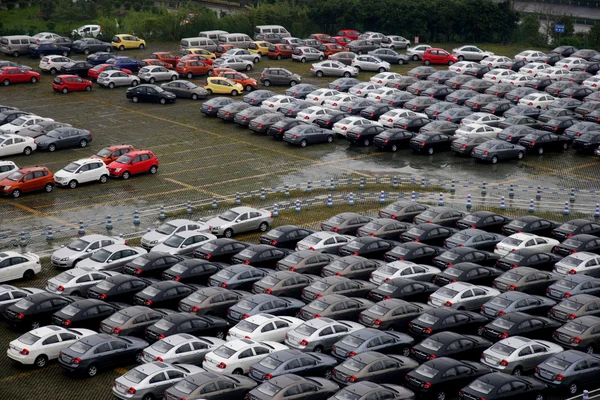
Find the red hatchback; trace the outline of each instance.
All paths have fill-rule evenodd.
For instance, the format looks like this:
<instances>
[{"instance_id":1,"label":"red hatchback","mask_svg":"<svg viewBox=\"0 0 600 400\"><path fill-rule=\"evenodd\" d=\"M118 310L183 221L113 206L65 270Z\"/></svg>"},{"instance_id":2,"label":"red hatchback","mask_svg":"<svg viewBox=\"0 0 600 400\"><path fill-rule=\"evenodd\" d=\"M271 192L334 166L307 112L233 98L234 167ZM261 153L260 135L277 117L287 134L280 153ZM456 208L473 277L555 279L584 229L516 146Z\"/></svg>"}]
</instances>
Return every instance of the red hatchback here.
<instances>
[{"instance_id":1,"label":"red hatchback","mask_svg":"<svg viewBox=\"0 0 600 400\"><path fill-rule=\"evenodd\" d=\"M55 91L61 92L65 94L72 91L90 91L92 88L92 82L75 75L60 75L55 78L53 82L52 87Z\"/></svg>"},{"instance_id":2,"label":"red hatchback","mask_svg":"<svg viewBox=\"0 0 600 400\"><path fill-rule=\"evenodd\" d=\"M88 71L88 76L89 78L97 80L98 76L103 72L116 70L117 71L121 71L129 75L133 72L127 69L121 68L111 64L99 64L89 70Z\"/></svg>"},{"instance_id":3,"label":"red hatchback","mask_svg":"<svg viewBox=\"0 0 600 400\"><path fill-rule=\"evenodd\" d=\"M336 36L344 36L349 38L352 40L357 40L359 35L361 34L361 33L355 30L340 30L337 34Z\"/></svg>"},{"instance_id":4,"label":"red hatchback","mask_svg":"<svg viewBox=\"0 0 600 400\"><path fill-rule=\"evenodd\" d=\"M115 177L120 177L124 179L128 179L133 175L145 173L156 174L159 164L157 157L150 150L135 150L121 156L115 161L112 162L107 166L110 176Z\"/></svg>"},{"instance_id":5,"label":"red hatchback","mask_svg":"<svg viewBox=\"0 0 600 400\"><path fill-rule=\"evenodd\" d=\"M436 64L452 65L458 61L457 57L449 53L445 50L440 48L428 48L424 53L422 60L425 65Z\"/></svg>"},{"instance_id":6,"label":"red hatchback","mask_svg":"<svg viewBox=\"0 0 600 400\"><path fill-rule=\"evenodd\" d=\"M23 83L27 82L34 83L38 82L40 79L40 74L36 72L32 71L28 71L17 67L4 67L0 69L0 81L5 87L13 83Z\"/></svg>"}]
</instances>

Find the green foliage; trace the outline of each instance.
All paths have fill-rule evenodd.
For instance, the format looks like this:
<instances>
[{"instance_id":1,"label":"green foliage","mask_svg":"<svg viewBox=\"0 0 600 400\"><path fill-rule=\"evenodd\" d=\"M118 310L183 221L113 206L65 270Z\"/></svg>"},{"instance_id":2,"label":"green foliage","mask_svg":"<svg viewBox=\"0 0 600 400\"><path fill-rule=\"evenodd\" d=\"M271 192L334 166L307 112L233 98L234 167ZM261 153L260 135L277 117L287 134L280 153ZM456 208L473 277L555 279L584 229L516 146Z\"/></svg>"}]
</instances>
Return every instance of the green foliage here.
<instances>
[{"instance_id":1,"label":"green foliage","mask_svg":"<svg viewBox=\"0 0 600 400\"><path fill-rule=\"evenodd\" d=\"M540 32L540 21L538 16L531 14L527 14L522 20L519 26L516 40L520 42L527 43L536 46L544 45L544 41Z\"/></svg>"},{"instance_id":2,"label":"green foliage","mask_svg":"<svg viewBox=\"0 0 600 400\"><path fill-rule=\"evenodd\" d=\"M600 46L600 23L595 23L591 28L587 36L588 42L588 46L592 48L599 48Z\"/></svg>"}]
</instances>

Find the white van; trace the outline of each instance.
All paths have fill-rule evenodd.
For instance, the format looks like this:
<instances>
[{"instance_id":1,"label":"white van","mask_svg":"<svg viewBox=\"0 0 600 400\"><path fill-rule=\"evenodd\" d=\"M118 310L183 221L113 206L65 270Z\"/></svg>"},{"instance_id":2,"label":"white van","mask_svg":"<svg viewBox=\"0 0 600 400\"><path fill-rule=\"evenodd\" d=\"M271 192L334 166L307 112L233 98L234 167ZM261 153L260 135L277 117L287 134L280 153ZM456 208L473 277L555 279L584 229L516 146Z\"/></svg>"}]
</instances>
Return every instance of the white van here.
<instances>
[{"instance_id":1,"label":"white van","mask_svg":"<svg viewBox=\"0 0 600 400\"><path fill-rule=\"evenodd\" d=\"M37 44L35 39L30 36L24 35L14 35L12 36L4 36L0 38L0 52L17 57L22 54L26 54L29 53L29 44Z\"/></svg>"},{"instance_id":2,"label":"white van","mask_svg":"<svg viewBox=\"0 0 600 400\"><path fill-rule=\"evenodd\" d=\"M291 37L291 35L284 27L277 25L261 25L255 26L254 33L254 39L258 41L259 40L263 40L264 34L271 33L278 34L282 37Z\"/></svg>"},{"instance_id":3,"label":"white van","mask_svg":"<svg viewBox=\"0 0 600 400\"><path fill-rule=\"evenodd\" d=\"M208 38L202 37L194 37L192 38L185 38L181 39L180 44L180 51L182 52L187 49L192 48L202 48L212 52L216 51L217 44L212 40Z\"/></svg>"},{"instance_id":4,"label":"white van","mask_svg":"<svg viewBox=\"0 0 600 400\"><path fill-rule=\"evenodd\" d=\"M208 38L212 40L216 43L218 41L218 37L221 35L228 34L229 32L221 30L214 30L210 31L204 31L200 32L198 36L201 37Z\"/></svg>"},{"instance_id":5,"label":"white van","mask_svg":"<svg viewBox=\"0 0 600 400\"><path fill-rule=\"evenodd\" d=\"M229 34L223 34L218 37L218 43L225 45L231 45L235 46L239 48L246 49L248 48L249 44L253 42L251 38L247 35L242 33L231 33Z\"/></svg>"}]
</instances>

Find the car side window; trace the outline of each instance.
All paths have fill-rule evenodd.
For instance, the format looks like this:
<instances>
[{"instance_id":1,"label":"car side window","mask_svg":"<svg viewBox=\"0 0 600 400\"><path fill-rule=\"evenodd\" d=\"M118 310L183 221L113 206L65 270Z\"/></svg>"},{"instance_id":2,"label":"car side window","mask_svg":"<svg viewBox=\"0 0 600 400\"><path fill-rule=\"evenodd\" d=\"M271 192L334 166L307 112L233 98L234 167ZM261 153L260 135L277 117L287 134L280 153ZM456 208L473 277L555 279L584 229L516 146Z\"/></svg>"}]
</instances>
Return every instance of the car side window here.
<instances>
[{"instance_id":1,"label":"car side window","mask_svg":"<svg viewBox=\"0 0 600 400\"><path fill-rule=\"evenodd\" d=\"M332 335L334 333L332 327L325 327L319 334L319 336L325 336Z\"/></svg>"},{"instance_id":2,"label":"car side window","mask_svg":"<svg viewBox=\"0 0 600 400\"><path fill-rule=\"evenodd\" d=\"M68 333L60 333L60 337L63 342L66 341L72 340L76 340L77 338L74 334Z\"/></svg>"},{"instance_id":3,"label":"car side window","mask_svg":"<svg viewBox=\"0 0 600 400\"><path fill-rule=\"evenodd\" d=\"M44 345L48 345L56 343L60 342L59 341L59 339L57 335L56 334L51 336L50 336L44 340L42 344Z\"/></svg>"},{"instance_id":4,"label":"car side window","mask_svg":"<svg viewBox=\"0 0 600 400\"><path fill-rule=\"evenodd\" d=\"M371 366L368 371L370 372L374 372L379 371L384 369L384 367L383 362L379 361L378 361Z\"/></svg>"},{"instance_id":5,"label":"car side window","mask_svg":"<svg viewBox=\"0 0 600 400\"><path fill-rule=\"evenodd\" d=\"M519 352L519 356L527 356L533 354L531 347L532 346L527 346Z\"/></svg>"},{"instance_id":6,"label":"car side window","mask_svg":"<svg viewBox=\"0 0 600 400\"><path fill-rule=\"evenodd\" d=\"M156 383L161 382L167 380L165 373L161 372L159 373L158 373L150 379L149 383Z\"/></svg>"},{"instance_id":7,"label":"car side window","mask_svg":"<svg viewBox=\"0 0 600 400\"><path fill-rule=\"evenodd\" d=\"M188 352L192 351L192 348L190 344L185 344L181 346L176 350L176 354L179 354Z\"/></svg>"},{"instance_id":8,"label":"car side window","mask_svg":"<svg viewBox=\"0 0 600 400\"><path fill-rule=\"evenodd\" d=\"M94 350L94 354L101 354L110 351L110 347L108 343L104 343L100 345Z\"/></svg>"},{"instance_id":9,"label":"car side window","mask_svg":"<svg viewBox=\"0 0 600 400\"><path fill-rule=\"evenodd\" d=\"M218 389L216 383L212 382L204 386L200 391L201 394L211 393L217 391Z\"/></svg>"},{"instance_id":10,"label":"car side window","mask_svg":"<svg viewBox=\"0 0 600 400\"><path fill-rule=\"evenodd\" d=\"M254 355L252 349L247 349L240 353L241 354L237 357L240 359L251 357Z\"/></svg>"}]
</instances>

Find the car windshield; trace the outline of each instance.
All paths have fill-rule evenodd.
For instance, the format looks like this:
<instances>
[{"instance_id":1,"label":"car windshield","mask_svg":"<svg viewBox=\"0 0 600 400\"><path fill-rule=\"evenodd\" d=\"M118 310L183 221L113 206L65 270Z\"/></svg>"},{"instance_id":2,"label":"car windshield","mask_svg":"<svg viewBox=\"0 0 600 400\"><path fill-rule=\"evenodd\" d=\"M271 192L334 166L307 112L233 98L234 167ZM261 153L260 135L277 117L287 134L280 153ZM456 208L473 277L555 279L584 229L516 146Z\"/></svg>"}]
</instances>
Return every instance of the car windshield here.
<instances>
[{"instance_id":1,"label":"car windshield","mask_svg":"<svg viewBox=\"0 0 600 400\"><path fill-rule=\"evenodd\" d=\"M242 300L242 301L236 304L236 308L239 308L246 311L251 310L258 306L258 304L250 301L248 300Z\"/></svg>"},{"instance_id":2,"label":"car windshield","mask_svg":"<svg viewBox=\"0 0 600 400\"><path fill-rule=\"evenodd\" d=\"M440 318L430 314L422 314L418 317L418 321L424 322L429 324L433 324L437 323L440 319Z\"/></svg>"},{"instance_id":3,"label":"car windshield","mask_svg":"<svg viewBox=\"0 0 600 400\"><path fill-rule=\"evenodd\" d=\"M81 341L77 341L69 347L70 350L74 352L79 354L83 354L87 352L88 350L92 348L92 346L88 344Z\"/></svg>"},{"instance_id":4,"label":"car windshield","mask_svg":"<svg viewBox=\"0 0 600 400\"><path fill-rule=\"evenodd\" d=\"M359 394L354 393L346 389L342 389L341 391L337 392L337 393L333 398L333 399L340 400L360 400L362 396Z\"/></svg>"},{"instance_id":5,"label":"car windshield","mask_svg":"<svg viewBox=\"0 0 600 400\"><path fill-rule=\"evenodd\" d=\"M391 265L387 264L389 265L386 265L377 269L377 272L380 272L386 274L394 274L398 272L402 268L398 267L395 267Z\"/></svg>"},{"instance_id":6,"label":"car windshield","mask_svg":"<svg viewBox=\"0 0 600 400\"><path fill-rule=\"evenodd\" d=\"M285 233L284 231L276 229L272 229L268 234L269 237L279 238L281 236Z\"/></svg>"},{"instance_id":7,"label":"car windshield","mask_svg":"<svg viewBox=\"0 0 600 400\"><path fill-rule=\"evenodd\" d=\"M453 235L452 238L453 241L460 242L465 242L467 241L472 237L468 234L463 232L462 233L458 233Z\"/></svg>"},{"instance_id":8,"label":"car windshield","mask_svg":"<svg viewBox=\"0 0 600 400\"><path fill-rule=\"evenodd\" d=\"M389 313L390 309L378 304L376 304L368 310L371 313L377 315L385 315L388 311Z\"/></svg>"},{"instance_id":9,"label":"car windshield","mask_svg":"<svg viewBox=\"0 0 600 400\"><path fill-rule=\"evenodd\" d=\"M175 325L175 324L171 322L164 319L161 319L161 320L155 323L154 326L156 328L160 330L167 331Z\"/></svg>"},{"instance_id":10,"label":"car windshield","mask_svg":"<svg viewBox=\"0 0 600 400\"><path fill-rule=\"evenodd\" d=\"M553 286L563 289L571 289L575 288L578 284L579 283L570 280L564 279L555 283Z\"/></svg>"},{"instance_id":11,"label":"car windshield","mask_svg":"<svg viewBox=\"0 0 600 400\"><path fill-rule=\"evenodd\" d=\"M576 229L577 231L577 226L572 224L565 223L558 228L561 230L563 230L569 232L574 232Z\"/></svg>"},{"instance_id":12,"label":"car windshield","mask_svg":"<svg viewBox=\"0 0 600 400\"><path fill-rule=\"evenodd\" d=\"M525 257L520 255L513 252L510 252L505 258L506 260L511 261L517 263L524 259Z\"/></svg>"},{"instance_id":13,"label":"car windshield","mask_svg":"<svg viewBox=\"0 0 600 400\"><path fill-rule=\"evenodd\" d=\"M198 292L194 292L186 299L188 299L194 302L200 303L202 302L208 298L208 296Z\"/></svg>"},{"instance_id":14,"label":"car windshield","mask_svg":"<svg viewBox=\"0 0 600 400\"><path fill-rule=\"evenodd\" d=\"M269 356L262 359L259 363L260 366L273 370L279 367L283 362L273 358Z\"/></svg>"},{"instance_id":15,"label":"car windshield","mask_svg":"<svg viewBox=\"0 0 600 400\"><path fill-rule=\"evenodd\" d=\"M498 354L505 356L507 356L513 353L516 349L502 343L496 343L488 350L490 350Z\"/></svg>"},{"instance_id":16,"label":"car windshield","mask_svg":"<svg viewBox=\"0 0 600 400\"><path fill-rule=\"evenodd\" d=\"M180 392L185 394L189 394L191 393L198 388L198 385L196 385L186 380L181 380L176 384L172 387L176 390Z\"/></svg>"},{"instance_id":17,"label":"car windshield","mask_svg":"<svg viewBox=\"0 0 600 400\"><path fill-rule=\"evenodd\" d=\"M118 163L123 164L127 164L132 158L132 156L130 155L124 154L126 155L122 155L115 161Z\"/></svg>"},{"instance_id":18,"label":"car windshield","mask_svg":"<svg viewBox=\"0 0 600 400\"><path fill-rule=\"evenodd\" d=\"M131 264L138 266L144 266L150 261L144 257L140 257L133 259L131 262Z\"/></svg>"},{"instance_id":19,"label":"car windshield","mask_svg":"<svg viewBox=\"0 0 600 400\"><path fill-rule=\"evenodd\" d=\"M556 357L551 357L545 364L552 368L557 369L563 371L567 370L572 363L571 363L567 361Z\"/></svg>"},{"instance_id":20,"label":"car windshield","mask_svg":"<svg viewBox=\"0 0 600 400\"><path fill-rule=\"evenodd\" d=\"M429 338L427 339L426 339L422 342L419 344L423 347L430 350L437 351L442 348L443 344L439 342Z\"/></svg>"},{"instance_id":21,"label":"car windshield","mask_svg":"<svg viewBox=\"0 0 600 400\"><path fill-rule=\"evenodd\" d=\"M235 220L235 219L239 214L230 210L229 210L218 216L221 219L229 222Z\"/></svg>"},{"instance_id":22,"label":"car windshield","mask_svg":"<svg viewBox=\"0 0 600 400\"><path fill-rule=\"evenodd\" d=\"M108 291L114 287L115 285L114 283L104 280L99 283L98 283L96 287L104 291Z\"/></svg>"},{"instance_id":23,"label":"car windshield","mask_svg":"<svg viewBox=\"0 0 600 400\"><path fill-rule=\"evenodd\" d=\"M101 150L95 155L102 158L103 158L111 154L112 150L108 148L105 148Z\"/></svg>"},{"instance_id":24,"label":"car windshield","mask_svg":"<svg viewBox=\"0 0 600 400\"><path fill-rule=\"evenodd\" d=\"M407 235L420 236L425 233L425 230L417 228L412 228L407 231Z\"/></svg>"},{"instance_id":25,"label":"car windshield","mask_svg":"<svg viewBox=\"0 0 600 400\"><path fill-rule=\"evenodd\" d=\"M20 171L15 171L17 172L14 172L7 177L8 180L15 181L15 182L19 180L21 177L25 175L24 173Z\"/></svg>"},{"instance_id":26,"label":"car windshield","mask_svg":"<svg viewBox=\"0 0 600 400\"><path fill-rule=\"evenodd\" d=\"M147 378L148 375L144 374L136 369L133 369L129 371L124 375L124 378L131 382L138 383L139 383L146 378Z\"/></svg>"},{"instance_id":27,"label":"car windshield","mask_svg":"<svg viewBox=\"0 0 600 400\"><path fill-rule=\"evenodd\" d=\"M169 235L173 233L177 228L178 227L169 223L164 223L166 224L163 224L156 229L156 232L165 235Z\"/></svg>"},{"instance_id":28,"label":"car windshield","mask_svg":"<svg viewBox=\"0 0 600 400\"><path fill-rule=\"evenodd\" d=\"M60 131L54 130L47 133L46 136L52 138L57 138L63 133Z\"/></svg>"},{"instance_id":29,"label":"car windshield","mask_svg":"<svg viewBox=\"0 0 600 400\"><path fill-rule=\"evenodd\" d=\"M164 245L174 248L179 248L180 245L184 242L186 238L176 235L174 235L165 240Z\"/></svg>"},{"instance_id":30,"label":"car windshield","mask_svg":"<svg viewBox=\"0 0 600 400\"><path fill-rule=\"evenodd\" d=\"M481 218L474 215L467 215L463 220L470 223L474 223L473 224L478 222L482 219Z\"/></svg>"},{"instance_id":31,"label":"car windshield","mask_svg":"<svg viewBox=\"0 0 600 400\"><path fill-rule=\"evenodd\" d=\"M399 247L394 247L392 250L393 253L396 254L403 256L409 253L411 251L408 249L409 248L397 246Z\"/></svg>"},{"instance_id":32,"label":"car windshield","mask_svg":"<svg viewBox=\"0 0 600 400\"><path fill-rule=\"evenodd\" d=\"M515 324L515 322L512 322L508 320L500 318L498 318L491 322L491 326L492 325L505 330L510 330Z\"/></svg>"},{"instance_id":33,"label":"car windshield","mask_svg":"<svg viewBox=\"0 0 600 400\"><path fill-rule=\"evenodd\" d=\"M230 348L225 345L222 345L215 350L214 353L220 357L222 357L228 359L237 352L236 351L236 350Z\"/></svg>"},{"instance_id":34,"label":"car windshield","mask_svg":"<svg viewBox=\"0 0 600 400\"><path fill-rule=\"evenodd\" d=\"M322 239L319 238L315 236L309 235L301 241L302 243L314 245L319 244Z\"/></svg>"},{"instance_id":35,"label":"car windshield","mask_svg":"<svg viewBox=\"0 0 600 400\"><path fill-rule=\"evenodd\" d=\"M363 243L362 243L359 241L355 240L347 244L346 247L350 249L357 250L361 249L363 247Z\"/></svg>"},{"instance_id":36,"label":"car windshield","mask_svg":"<svg viewBox=\"0 0 600 400\"><path fill-rule=\"evenodd\" d=\"M90 258L90 260L97 262L104 263L112 254L112 252L105 249L101 249L95 252L94 252Z\"/></svg>"},{"instance_id":37,"label":"car windshield","mask_svg":"<svg viewBox=\"0 0 600 400\"><path fill-rule=\"evenodd\" d=\"M262 393L268 396L273 396L283 389L279 387L272 383L267 381L257 387L257 390Z\"/></svg>"},{"instance_id":38,"label":"car windshield","mask_svg":"<svg viewBox=\"0 0 600 400\"><path fill-rule=\"evenodd\" d=\"M246 320L241 320L235 327L235 328L245 332L251 332L255 331L258 327L260 325L252 323Z\"/></svg>"},{"instance_id":39,"label":"car windshield","mask_svg":"<svg viewBox=\"0 0 600 400\"><path fill-rule=\"evenodd\" d=\"M512 246L518 246L524 241L514 238L508 237L502 241L502 244L504 244Z\"/></svg>"},{"instance_id":40,"label":"car windshield","mask_svg":"<svg viewBox=\"0 0 600 400\"><path fill-rule=\"evenodd\" d=\"M75 162L68 164L67 166L63 168L63 172L64 171L71 173L74 173L81 165Z\"/></svg>"},{"instance_id":41,"label":"car windshield","mask_svg":"<svg viewBox=\"0 0 600 400\"><path fill-rule=\"evenodd\" d=\"M320 300L316 300L308 304L309 307L318 311L323 311L329 307L330 305L327 303L323 301Z\"/></svg>"},{"instance_id":42,"label":"car windshield","mask_svg":"<svg viewBox=\"0 0 600 400\"><path fill-rule=\"evenodd\" d=\"M336 216L332 217L328 220L327 219L326 223L337 225L340 225L344 223L346 220L340 216ZM342 121L339 122L343 122L343 119Z\"/></svg>"},{"instance_id":43,"label":"car windshield","mask_svg":"<svg viewBox=\"0 0 600 400\"><path fill-rule=\"evenodd\" d=\"M41 338L29 332L23 335L18 338L18 341L27 345L31 345L37 342L37 341Z\"/></svg>"},{"instance_id":44,"label":"car windshield","mask_svg":"<svg viewBox=\"0 0 600 400\"><path fill-rule=\"evenodd\" d=\"M246 258L250 258L254 256L254 255L258 253L252 249L248 248L246 248L239 253L238 256Z\"/></svg>"},{"instance_id":45,"label":"car windshield","mask_svg":"<svg viewBox=\"0 0 600 400\"><path fill-rule=\"evenodd\" d=\"M438 257L449 260L452 260L450 261L457 259L459 256L460 255L452 252L447 251L443 253Z\"/></svg>"},{"instance_id":46,"label":"car windshield","mask_svg":"<svg viewBox=\"0 0 600 400\"><path fill-rule=\"evenodd\" d=\"M128 321L130 318L129 316L123 313L118 312L118 313L113 314L109 317L109 321L110 321L114 322L118 324L122 324Z\"/></svg>"},{"instance_id":47,"label":"car windshield","mask_svg":"<svg viewBox=\"0 0 600 400\"><path fill-rule=\"evenodd\" d=\"M575 247L577 248L583 244L584 243L575 239L570 238L561 243L564 245Z\"/></svg>"},{"instance_id":48,"label":"car windshield","mask_svg":"<svg viewBox=\"0 0 600 400\"><path fill-rule=\"evenodd\" d=\"M489 394L494 388L493 386L479 380L475 381L469 385L469 388L477 392L485 394Z\"/></svg>"},{"instance_id":49,"label":"car windshield","mask_svg":"<svg viewBox=\"0 0 600 400\"><path fill-rule=\"evenodd\" d=\"M72 305L69 305L65 307L60 311L61 313L71 317L77 314L80 310L80 309Z\"/></svg>"},{"instance_id":50,"label":"car windshield","mask_svg":"<svg viewBox=\"0 0 600 400\"><path fill-rule=\"evenodd\" d=\"M588 328L587 326L574 322L570 322L568 323L562 327L563 329L568 331L578 333L576 334L581 334L585 332Z\"/></svg>"},{"instance_id":51,"label":"car windshield","mask_svg":"<svg viewBox=\"0 0 600 400\"><path fill-rule=\"evenodd\" d=\"M76 239L67 246L68 249L75 251L83 251L89 244L90 243L86 241L81 239Z\"/></svg>"},{"instance_id":52,"label":"car windshield","mask_svg":"<svg viewBox=\"0 0 600 400\"><path fill-rule=\"evenodd\" d=\"M322 281L317 281L313 283L312 283L310 287L311 289L315 289L320 291L324 291L328 289L331 285L326 283Z\"/></svg>"},{"instance_id":53,"label":"car windshield","mask_svg":"<svg viewBox=\"0 0 600 400\"><path fill-rule=\"evenodd\" d=\"M514 272L506 272L501 276L502 280L508 281L511 282L516 282L520 280L522 276Z\"/></svg>"},{"instance_id":54,"label":"car windshield","mask_svg":"<svg viewBox=\"0 0 600 400\"><path fill-rule=\"evenodd\" d=\"M566 257L560 261L561 266L562 265L573 266L578 266L581 262L582 261L574 257Z\"/></svg>"},{"instance_id":55,"label":"car windshield","mask_svg":"<svg viewBox=\"0 0 600 400\"><path fill-rule=\"evenodd\" d=\"M155 350L161 353L165 353L172 349L174 346L168 343L163 340L159 340L151 346L151 349Z\"/></svg>"},{"instance_id":56,"label":"car windshield","mask_svg":"<svg viewBox=\"0 0 600 400\"><path fill-rule=\"evenodd\" d=\"M10 123L11 125L20 126L27 122L28 118L20 117L18 118L17 118Z\"/></svg>"},{"instance_id":57,"label":"car windshield","mask_svg":"<svg viewBox=\"0 0 600 400\"><path fill-rule=\"evenodd\" d=\"M294 331L301 334L309 336L313 334L317 329L306 324L301 324L303 325L298 326Z\"/></svg>"},{"instance_id":58,"label":"car windshield","mask_svg":"<svg viewBox=\"0 0 600 400\"><path fill-rule=\"evenodd\" d=\"M562 308L564 308L571 311L575 311L579 309L585 305L572 300L564 300L558 305Z\"/></svg>"},{"instance_id":59,"label":"car windshield","mask_svg":"<svg viewBox=\"0 0 600 400\"><path fill-rule=\"evenodd\" d=\"M367 365L355 359L351 358L342 363L341 366L342 366L351 371L355 372L359 371Z\"/></svg>"},{"instance_id":60,"label":"car windshield","mask_svg":"<svg viewBox=\"0 0 600 400\"><path fill-rule=\"evenodd\" d=\"M237 273L227 269L223 269L216 274L215 277L217 277L225 279L229 279L235 276L236 274Z\"/></svg>"},{"instance_id":61,"label":"car windshield","mask_svg":"<svg viewBox=\"0 0 600 400\"><path fill-rule=\"evenodd\" d=\"M62 283L66 283L70 281L76 277L74 274L73 276L71 271L65 271L54 277L55 280Z\"/></svg>"},{"instance_id":62,"label":"car windshield","mask_svg":"<svg viewBox=\"0 0 600 400\"><path fill-rule=\"evenodd\" d=\"M449 298L454 298L459 292L455 290L450 289L446 287L443 287L441 288L434 294Z\"/></svg>"},{"instance_id":63,"label":"car windshield","mask_svg":"<svg viewBox=\"0 0 600 400\"><path fill-rule=\"evenodd\" d=\"M490 304L501 307L507 307L511 305L512 303L513 302L504 298L498 297L496 297L490 301Z\"/></svg>"},{"instance_id":64,"label":"car windshield","mask_svg":"<svg viewBox=\"0 0 600 400\"><path fill-rule=\"evenodd\" d=\"M143 294L149 297L153 297L160 293L161 291L161 290L153 286L148 286L140 293Z\"/></svg>"},{"instance_id":65,"label":"car windshield","mask_svg":"<svg viewBox=\"0 0 600 400\"><path fill-rule=\"evenodd\" d=\"M15 303L15 307L25 310L33 306L34 304L34 303L26 299L22 299Z\"/></svg>"},{"instance_id":66,"label":"car windshield","mask_svg":"<svg viewBox=\"0 0 600 400\"><path fill-rule=\"evenodd\" d=\"M354 347L358 347L363 344L365 340L352 335L348 335L343 339L341 343Z\"/></svg>"},{"instance_id":67,"label":"car windshield","mask_svg":"<svg viewBox=\"0 0 600 400\"><path fill-rule=\"evenodd\" d=\"M432 378L436 376L439 372L438 370L433 368L426 365L422 365L417 368L415 372L419 373L419 374L428 378Z\"/></svg>"},{"instance_id":68,"label":"car windshield","mask_svg":"<svg viewBox=\"0 0 600 400\"><path fill-rule=\"evenodd\" d=\"M448 275L452 277L458 277L463 274L464 271L460 269L456 268L449 268L444 271L444 274Z\"/></svg>"},{"instance_id":69,"label":"car windshield","mask_svg":"<svg viewBox=\"0 0 600 400\"><path fill-rule=\"evenodd\" d=\"M209 252L214 250L218 248L218 247L216 244L212 243L207 243L203 245L202 245L201 249Z\"/></svg>"}]
</instances>

